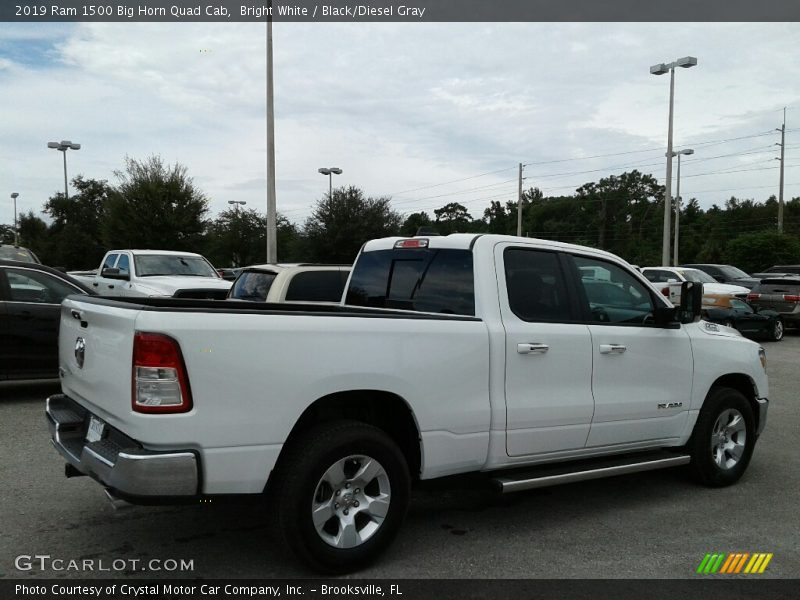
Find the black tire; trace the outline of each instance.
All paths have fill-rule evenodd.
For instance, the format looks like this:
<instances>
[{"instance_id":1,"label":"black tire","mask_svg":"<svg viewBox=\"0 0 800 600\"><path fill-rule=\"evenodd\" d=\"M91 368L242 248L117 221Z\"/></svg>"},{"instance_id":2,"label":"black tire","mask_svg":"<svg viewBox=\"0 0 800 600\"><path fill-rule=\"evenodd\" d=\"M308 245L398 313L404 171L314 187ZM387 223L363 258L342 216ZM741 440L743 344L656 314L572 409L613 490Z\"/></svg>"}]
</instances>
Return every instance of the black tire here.
<instances>
[{"instance_id":1,"label":"black tire","mask_svg":"<svg viewBox=\"0 0 800 600\"><path fill-rule=\"evenodd\" d=\"M377 558L391 543L399 530L409 503L411 479L405 457L394 441L383 431L370 425L354 421L337 421L320 425L300 435L286 448L270 481L270 502L273 508L276 529L281 539L303 561L316 570L334 574L351 572L360 569ZM375 459L388 479L390 490L388 511L376 530L363 542L351 548L338 548L325 541L312 520L312 508L322 490L321 480L331 466L355 455L363 456ZM335 512L329 527L342 527ZM359 511L365 511L351 506L354 522Z\"/></svg>"},{"instance_id":2,"label":"black tire","mask_svg":"<svg viewBox=\"0 0 800 600\"><path fill-rule=\"evenodd\" d=\"M769 334L769 339L772 341L780 341L783 339L785 331L785 327L781 319L776 319L771 330Z\"/></svg>"},{"instance_id":3,"label":"black tire","mask_svg":"<svg viewBox=\"0 0 800 600\"><path fill-rule=\"evenodd\" d=\"M691 456L690 470L695 479L706 486L721 487L730 485L738 481L745 471L750 461L756 440L755 431L755 422L751 406L743 394L737 390L725 387L716 387L711 389L703 405L687 448ZM723 465L719 465L715 457L720 455L715 449L716 441L721 439L715 436L715 426L724 413L735 418L735 412L744 420L742 432L734 434L729 444L741 440L744 449L735 464L729 465L735 456L726 451L721 454Z\"/></svg>"}]
</instances>

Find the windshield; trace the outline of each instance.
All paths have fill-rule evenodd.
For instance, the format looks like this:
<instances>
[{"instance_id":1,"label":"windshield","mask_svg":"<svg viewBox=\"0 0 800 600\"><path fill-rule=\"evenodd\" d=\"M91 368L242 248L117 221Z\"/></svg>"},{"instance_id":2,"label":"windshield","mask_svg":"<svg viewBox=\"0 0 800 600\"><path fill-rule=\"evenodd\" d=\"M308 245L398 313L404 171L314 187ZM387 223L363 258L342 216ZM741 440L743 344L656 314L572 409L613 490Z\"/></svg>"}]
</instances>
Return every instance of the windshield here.
<instances>
[{"instance_id":1,"label":"windshield","mask_svg":"<svg viewBox=\"0 0 800 600\"><path fill-rule=\"evenodd\" d=\"M0 246L0 259L24 262L39 263L39 262L35 255L26 248L10 246Z\"/></svg>"},{"instance_id":2,"label":"windshield","mask_svg":"<svg viewBox=\"0 0 800 600\"><path fill-rule=\"evenodd\" d=\"M705 272L695 269L688 269L680 271L687 280L692 282L705 283L716 283L716 280Z\"/></svg>"},{"instance_id":3,"label":"windshield","mask_svg":"<svg viewBox=\"0 0 800 600\"><path fill-rule=\"evenodd\" d=\"M197 256L167 255L136 255L134 259L137 275L141 277L154 276L182 276L219 278L218 274L208 262L202 257Z\"/></svg>"},{"instance_id":4,"label":"windshield","mask_svg":"<svg viewBox=\"0 0 800 600\"><path fill-rule=\"evenodd\" d=\"M731 266L719 266L720 271L724 273L726 277L733 279L747 278L751 277L747 273L735 267Z\"/></svg>"}]
</instances>

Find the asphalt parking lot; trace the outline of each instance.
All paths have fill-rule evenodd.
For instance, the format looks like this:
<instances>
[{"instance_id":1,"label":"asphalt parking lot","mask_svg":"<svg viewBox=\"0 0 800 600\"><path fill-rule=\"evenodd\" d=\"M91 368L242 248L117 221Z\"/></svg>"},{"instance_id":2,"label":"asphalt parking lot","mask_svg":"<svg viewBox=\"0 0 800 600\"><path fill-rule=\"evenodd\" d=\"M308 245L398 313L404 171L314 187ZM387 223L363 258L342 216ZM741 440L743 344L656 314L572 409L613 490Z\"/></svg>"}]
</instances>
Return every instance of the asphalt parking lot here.
<instances>
[{"instance_id":1,"label":"asphalt parking lot","mask_svg":"<svg viewBox=\"0 0 800 600\"><path fill-rule=\"evenodd\" d=\"M706 552L774 552L765 577L799 577L800 568L800 452L796 449L800 426L798 388L800 360L800 332L791 330L783 342L766 344L771 389L769 420L744 479L736 486L722 490L695 486L679 468L499 496L470 482L429 486L415 492L409 514L397 541L377 564L355 576L390 578L690 578ZM314 576L270 538L266 510L260 505L208 504L174 507L134 507L114 511L99 486L87 477L66 480L62 461L50 444L43 411L43 398L59 389L52 385L0 386L0 577L164 577L245 578ZM118 559L193 560L192 572L142 571L130 568L107 571L17 570L14 557L38 554L65 559L102 561L106 568Z\"/></svg>"}]
</instances>

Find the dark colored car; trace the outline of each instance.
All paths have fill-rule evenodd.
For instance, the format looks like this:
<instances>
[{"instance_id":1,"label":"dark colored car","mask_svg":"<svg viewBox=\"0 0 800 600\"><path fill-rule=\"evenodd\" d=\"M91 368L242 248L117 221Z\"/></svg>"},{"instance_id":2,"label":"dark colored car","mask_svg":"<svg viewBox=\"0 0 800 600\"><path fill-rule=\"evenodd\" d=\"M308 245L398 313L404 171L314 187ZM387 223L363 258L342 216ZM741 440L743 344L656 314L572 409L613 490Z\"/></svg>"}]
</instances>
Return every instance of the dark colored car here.
<instances>
[{"instance_id":1,"label":"dark colored car","mask_svg":"<svg viewBox=\"0 0 800 600\"><path fill-rule=\"evenodd\" d=\"M766 271L750 274L755 278L762 279L770 277L779 277L796 275L800 275L800 265L777 265L764 270Z\"/></svg>"},{"instance_id":2,"label":"dark colored car","mask_svg":"<svg viewBox=\"0 0 800 600\"><path fill-rule=\"evenodd\" d=\"M70 294L94 294L89 288L62 272L42 265L26 262L0 260L0 380L41 379L58 377L58 335L62 300Z\"/></svg>"},{"instance_id":3,"label":"dark colored car","mask_svg":"<svg viewBox=\"0 0 800 600\"><path fill-rule=\"evenodd\" d=\"M764 279L753 288L747 298L751 304L761 310L767 309L777 312L787 326L800 327L800 275Z\"/></svg>"},{"instance_id":4,"label":"dark colored car","mask_svg":"<svg viewBox=\"0 0 800 600\"><path fill-rule=\"evenodd\" d=\"M751 289L759 282L759 279L753 277L741 270L731 265L709 264L686 264L680 266L699 269L707 273L720 283L739 285Z\"/></svg>"},{"instance_id":5,"label":"dark colored car","mask_svg":"<svg viewBox=\"0 0 800 600\"><path fill-rule=\"evenodd\" d=\"M15 261L28 263L41 264L41 262L35 254L30 250L26 248L18 246L0 244L0 260Z\"/></svg>"},{"instance_id":6,"label":"dark colored car","mask_svg":"<svg viewBox=\"0 0 800 600\"><path fill-rule=\"evenodd\" d=\"M780 341L784 335L784 324L779 314L775 311L767 309L758 309L751 306L746 302L737 298L726 298L713 307L703 307L703 315L706 320L736 328L746 337L762 337L774 341Z\"/></svg>"}]
</instances>

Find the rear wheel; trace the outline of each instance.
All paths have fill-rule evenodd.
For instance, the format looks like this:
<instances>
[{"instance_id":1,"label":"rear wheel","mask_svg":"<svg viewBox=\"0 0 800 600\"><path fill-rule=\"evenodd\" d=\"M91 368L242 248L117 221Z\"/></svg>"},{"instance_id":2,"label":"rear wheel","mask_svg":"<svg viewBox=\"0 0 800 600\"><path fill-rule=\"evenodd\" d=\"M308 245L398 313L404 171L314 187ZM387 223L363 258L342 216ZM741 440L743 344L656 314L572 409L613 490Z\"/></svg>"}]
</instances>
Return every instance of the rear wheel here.
<instances>
[{"instance_id":1,"label":"rear wheel","mask_svg":"<svg viewBox=\"0 0 800 600\"><path fill-rule=\"evenodd\" d=\"M404 456L393 440L382 430L359 422L339 421L315 427L293 441L273 478L272 500L274 504L277 528L285 543L303 560L316 569L332 573L350 572L364 566L376 558L396 536L406 511L410 495L410 476Z\"/></svg>"},{"instance_id":2,"label":"rear wheel","mask_svg":"<svg viewBox=\"0 0 800 600\"><path fill-rule=\"evenodd\" d=\"M718 487L731 485L740 479L749 464L756 439L752 409L743 394L733 388L719 387L711 390L701 411L688 447L691 454L690 467L696 479L707 486Z\"/></svg>"}]
</instances>

